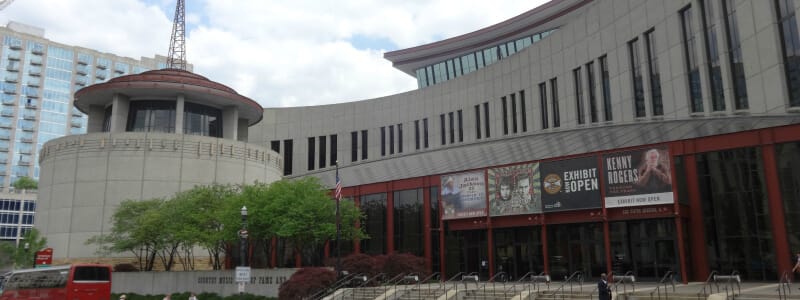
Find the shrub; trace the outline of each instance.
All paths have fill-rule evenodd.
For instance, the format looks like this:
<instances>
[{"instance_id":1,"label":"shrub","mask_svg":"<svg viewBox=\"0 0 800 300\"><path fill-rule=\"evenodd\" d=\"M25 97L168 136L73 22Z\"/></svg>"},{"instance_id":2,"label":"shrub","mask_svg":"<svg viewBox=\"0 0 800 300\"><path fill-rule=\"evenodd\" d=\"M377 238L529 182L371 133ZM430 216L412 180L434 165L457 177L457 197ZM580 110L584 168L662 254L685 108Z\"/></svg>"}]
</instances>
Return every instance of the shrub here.
<instances>
[{"instance_id":1,"label":"shrub","mask_svg":"<svg viewBox=\"0 0 800 300\"><path fill-rule=\"evenodd\" d=\"M114 272L138 272L139 270L137 267L132 264L128 263L119 263L114 266Z\"/></svg>"},{"instance_id":2,"label":"shrub","mask_svg":"<svg viewBox=\"0 0 800 300\"><path fill-rule=\"evenodd\" d=\"M399 254L394 253L387 256L386 257L382 272L387 274L387 278L392 278L402 273L408 273L406 274L414 273L424 277L427 272L424 258L415 256L407 253Z\"/></svg>"},{"instance_id":3,"label":"shrub","mask_svg":"<svg viewBox=\"0 0 800 300\"><path fill-rule=\"evenodd\" d=\"M286 281L279 286L279 299L302 299L312 295L332 285L336 280L336 275L334 271L328 268L314 267L302 268L296 272Z\"/></svg>"},{"instance_id":4,"label":"shrub","mask_svg":"<svg viewBox=\"0 0 800 300\"><path fill-rule=\"evenodd\" d=\"M342 259L342 270L349 272L351 274L365 274L370 277L377 273L380 270L375 268L375 259L371 256L364 254L352 254L347 256Z\"/></svg>"}]
</instances>

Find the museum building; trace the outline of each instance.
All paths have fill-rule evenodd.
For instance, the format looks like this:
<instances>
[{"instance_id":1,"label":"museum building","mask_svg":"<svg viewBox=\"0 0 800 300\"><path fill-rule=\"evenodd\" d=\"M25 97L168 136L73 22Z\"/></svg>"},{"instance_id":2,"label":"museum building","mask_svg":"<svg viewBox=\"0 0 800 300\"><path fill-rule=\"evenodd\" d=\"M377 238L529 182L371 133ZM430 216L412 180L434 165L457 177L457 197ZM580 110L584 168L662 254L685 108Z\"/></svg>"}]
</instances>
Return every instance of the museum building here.
<instances>
[{"instance_id":1,"label":"museum building","mask_svg":"<svg viewBox=\"0 0 800 300\"><path fill-rule=\"evenodd\" d=\"M726 275L737 270L745 280L772 281L791 268L793 252L800 250L800 98L800 40L797 15L800 1L688 0L662 1L626 0L554 0L501 23L433 43L385 53L396 68L416 78L420 89L363 101L306 107L264 108L262 121L250 129L249 142L268 147L282 156L284 178L314 176L333 187L337 162L345 199L359 205L367 217L359 224L371 238L340 243L342 255L355 252L373 254L410 253L424 257L430 269L451 276L459 272L508 273L513 280L529 272L546 272L558 280L579 270L587 277L598 277L601 272L633 272L641 280L658 280L671 271L682 281L704 281L713 270ZM303 262L279 244L268 264L289 267ZM334 257L337 248L332 240L323 252ZM58 141L50 142L43 155L44 162Z\"/></svg>"}]
</instances>

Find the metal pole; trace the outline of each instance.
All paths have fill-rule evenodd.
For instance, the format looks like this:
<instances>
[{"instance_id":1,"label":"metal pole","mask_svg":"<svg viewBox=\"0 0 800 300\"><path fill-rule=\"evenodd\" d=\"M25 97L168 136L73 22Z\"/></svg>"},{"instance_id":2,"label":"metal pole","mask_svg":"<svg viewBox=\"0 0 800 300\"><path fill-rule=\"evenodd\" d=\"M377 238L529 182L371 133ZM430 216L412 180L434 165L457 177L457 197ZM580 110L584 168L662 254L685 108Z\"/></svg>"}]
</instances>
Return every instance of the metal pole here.
<instances>
[{"instance_id":1,"label":"metal pole","mask_svg":"<svg viewBox=\"0 0 800 300\"><path fill-rule=\"evenodd\" d=\"M247 220L247 209L244 205L241 210L241 214L242 228L239 235L240 237L240 266L245 267L247 266L247 250L246 252L247 244L246 246L248 236L246 218ZM240 292L240 297L243 297L243 291Z\"/></svg>"},{"instance_id":2,"label":"metal pole","mask_svg":"<svg viewBox=\"0 0 800 300\"><path fill-rule=\"evenodd\" d=\"M341 246L340 239L341 234L340 213L340 201L339 197L335 197L336 203L336 275L338 280L341 272L341 259L340 250ZM335 163L336 169L336 176L337 184L339 184L339 180L338 161Z\"/></svg>"}]
</instances>

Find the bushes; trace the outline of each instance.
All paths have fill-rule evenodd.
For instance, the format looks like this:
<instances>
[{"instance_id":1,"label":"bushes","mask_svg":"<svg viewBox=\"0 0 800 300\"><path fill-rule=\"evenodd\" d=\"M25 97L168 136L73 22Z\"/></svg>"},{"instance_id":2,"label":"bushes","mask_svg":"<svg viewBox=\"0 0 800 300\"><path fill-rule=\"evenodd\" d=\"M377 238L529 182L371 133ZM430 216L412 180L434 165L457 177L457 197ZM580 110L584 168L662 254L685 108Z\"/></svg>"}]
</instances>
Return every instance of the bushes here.
<instances>
[{"instance_id":1,"label":"bushes","mask_svg":"<svg viewBox=\"0 0 800 300\"><path fill-rule=\"evenodd\" d=\"M425 262L424 258L415 256L407 253L403 254L394 253L389 255L381 255L371 256L364 254L352 254L342 259L342 269L351 274L365 274L371 277L377 274L382 273L386 274L387 278L391 278L401 273L415 273L419 275L426 275L427 271L425 267Z\"/></svg>"},{"instance_id":2,"label":"bushes","mask_svg":"<svg viewBox=\"0 0 800 300\"><path fill-rule=\"evenodd\" d=\"M336 281L336 275L334 271L328 268L317 267L301 268L296 272L285 282L280 285L279 292L279 299L302 299L305 297L311 296L319 291L328 287Z\"/></svg>"},{"instance_id":3,"label":"bushes","mask_svg":"<svg viewBox=\"0 0 800 300\"><path fill-rule=\"evenodd\" d=\"M132 264L128 263L120 263L115 265L113 271L116 272L138 272L139 270L137 267Z\"/></svg>"},{"instance_id":4,"label":"bushes","mask_svg":"<svg viewBox=\"0 0 800 300\"><path fill-rule=\"evenodd\" d=\"M414 273L420 275L422 277L426 276L427 272L424 258L418 257L407 253L405 254L391 254L386 257L382 272L386 274L388 278L391 278L402 273L407 273L405 274Z\"/></svg>"},{"instance_id":5,"label":"bushes","mask_svg":"<svg viewBox=\"0 0 800 300\"><path fill-rule=\"evenodd\" d=\"M371 256L364 254L352 254L347 256L342 259L342 270L346 271L352 274L367 274L370 276L377 274L379 269L375 268L376 263L375 259Z\"/></svg>"}]
</instances>

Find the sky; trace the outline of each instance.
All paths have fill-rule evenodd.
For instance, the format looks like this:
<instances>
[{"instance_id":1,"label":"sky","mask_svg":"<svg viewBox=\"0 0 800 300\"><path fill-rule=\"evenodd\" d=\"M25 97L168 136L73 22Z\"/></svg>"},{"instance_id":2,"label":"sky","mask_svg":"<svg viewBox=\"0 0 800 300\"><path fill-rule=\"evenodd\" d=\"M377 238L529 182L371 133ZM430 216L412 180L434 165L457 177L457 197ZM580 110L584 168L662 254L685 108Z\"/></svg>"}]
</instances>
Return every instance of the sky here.
<instances>
[{"instance_id":1,"label":"sky","mask_svg":"<svg viewBox=\"0 0 800 300\"><path fill-rule=\"evenodd\" d=\"M416 89L416 79L391 66L391 62L382 57L385 52L408 48L468 33L513 17L543 4L547 0L404 0L400 1L380 0L186 0L186 35L187 61L194 66L194 72L234 88L238 93L253 99L265 107L309 106L356 101L386 96ZM167 55L176 0L16 0L0 12L0 25L12 20L45 29L45 38L68 45L74 45L134 58Z\"/></svg>"}]
</instances>

